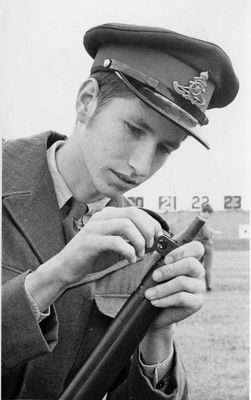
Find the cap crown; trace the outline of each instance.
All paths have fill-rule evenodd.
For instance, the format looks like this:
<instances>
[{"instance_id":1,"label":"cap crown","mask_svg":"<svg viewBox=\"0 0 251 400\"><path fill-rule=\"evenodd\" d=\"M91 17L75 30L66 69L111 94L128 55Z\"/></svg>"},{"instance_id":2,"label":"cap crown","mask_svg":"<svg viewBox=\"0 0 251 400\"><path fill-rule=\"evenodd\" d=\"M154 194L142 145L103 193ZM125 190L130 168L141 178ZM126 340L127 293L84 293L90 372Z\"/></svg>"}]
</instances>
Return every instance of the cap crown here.
<instances>
[{"instance_id":1,"label":"cap crown","mask_svg":"<svg viewBox=\"0 0 251 400\"><path fill-rule=\"evenodd\" d=\"M223 107L229 104L235 97L238 91L239 84L230 60L226 53L218 46L212 43L180 34L176 32L160 28L121 24L105 24L93 28L87 31L84 37L84 45L87 51L94 60L92 72L100 70L114 71L136 95L157 111L179 125L203 144L206 144L194 131L196 124L205 125L208 121L205 114L207 109Z\"/></svg>"}]
</instances>

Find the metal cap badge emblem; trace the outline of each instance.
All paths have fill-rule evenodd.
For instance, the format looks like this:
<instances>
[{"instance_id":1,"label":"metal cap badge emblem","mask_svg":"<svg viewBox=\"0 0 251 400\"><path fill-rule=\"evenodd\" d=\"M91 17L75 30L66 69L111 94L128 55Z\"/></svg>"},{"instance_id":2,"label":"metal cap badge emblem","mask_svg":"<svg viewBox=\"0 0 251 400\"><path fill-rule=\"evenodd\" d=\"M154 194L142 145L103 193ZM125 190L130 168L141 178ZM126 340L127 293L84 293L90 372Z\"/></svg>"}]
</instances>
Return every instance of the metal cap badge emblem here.
<instances>
[{"instance_id":1,"label":"metal cap badge emblem","mask_svg":"<svg viewBox=\"0 0 251 400\"><path fill-rule=\"evenodd\" d=\"M175 91L183 97L191 101L191 103L199 107L203 106L206 102L203 96L204 93L207 86L207 81L209 77L208 72L201 72L199 77L194 77L194 80L190 80L188 86L184 86L179 84L178 81L174 81L173 84Z\"/></svg>"}]
</instances>

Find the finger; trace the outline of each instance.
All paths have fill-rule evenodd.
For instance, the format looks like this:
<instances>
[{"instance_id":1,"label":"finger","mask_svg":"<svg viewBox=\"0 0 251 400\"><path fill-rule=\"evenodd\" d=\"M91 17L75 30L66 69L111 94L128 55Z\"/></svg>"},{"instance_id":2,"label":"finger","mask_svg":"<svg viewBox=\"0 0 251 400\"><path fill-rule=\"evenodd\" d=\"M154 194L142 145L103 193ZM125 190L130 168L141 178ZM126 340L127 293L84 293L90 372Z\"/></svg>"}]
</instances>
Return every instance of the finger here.
<instances>
[{"instance_id":1,"label":"finger","mask_svg":"<svg viewBox=\"0 0 251 400\"><path fill-rule=\"evenodd\" d=\"M127 218L131 220L142 234L146 242L146 247L151 248L154 242L154 238L157 238L162 231L161 226L158 221L157 221L144 211L134 207L115 208L111 207L105 207L103 210L95 214L93 218L98 219L102 219L104 220L116 218Z\"/></svg>"},{"instance_id":2,"label":"finger","mask_svg":"<svg viewBox=\"0 0 251 400\"><path fill-rule=\"evenodd\" d=\"M98 247L96 248L94 254L95 252L94 257L103 252L109 250L119 253L127 259L129 263L136 263L137 260L134 247L129 244L129 243L119 236L93 236L92 240L91 240L93 243L94 237L97 244L98 242Z\"/></svg>"},{"instance_id":3,"label":"finger","mask_svg":"<svg viewBox=\"0 0 251 400\"><path fill-rule=\"evenodd\" d=\"M144 237L146 242L146 248L150 248L152 247L154 243L154 239L156 239L161 233L162 235L162 229L160 223L144 211L138 209L134 207L131 207L127 209L128 214L128 218L130 218L134 223L140 231Z\"/></svg>"},{"instance_id":4,"label":"finger","mask_svg":"<svg viewBox=\"0 0 251 400\"><path fill-rule=\"evenodd\" d=\"M181 293L176 293L173 295L163 298L151 301L151 304L156 307L163 308L176 307L181 307L185 309L189 309L188 315L196 310L197 310L202 306L204 297L202 293L194 294L189 293L185 292L179 292Z\"/></svg>"},{"instance_id":5,"label":"finger","mask_svg":"<svg viewBox=\"0 0 251 400\"><path fill-rule=\"evenodd\" d=\"M176 262L169 264L165 264L159 268L154 271L152 275L153 280L157 282L166 281L174 278L178 276L183 275L201 279L205 276L205 271L202 265L196 258L192 257L188 257L180 260Z\"/></svg>"},{"instance_id":6,"label":"finger","mask_svg":"<svg viewBox=\"0 0 251 400\"><path fill-rule=\"evenodd\" d=\"M204 247L200 242L196 241L192 241L192 242L187 243L171 251L165 258L165 262L167 263L174 262L186 257L194 257L198 259L199 259L203 256L204 252Z\"/></svg>"},{"instance_id":7,"label":"finger","mask_svg":"<svg viewBox=\"0 0 251 400\"><path fill-rule=\"evenodd\" d=\"M155 286L150 289L146 290L146 297L151 300L159 299L168 296L172 295L176 293L184 291L190 293L198 293L203 292L204 286L202 280L194 278L183 276L179 276L171 280L160 285Z\"/></svg>"},{"instance_id":8,"label":"finger","mask_svg":"<svg viewBox=\"0 0 251 400\"><path fill-rule=\"evenodd\" d=\"M97 233L104 236L109 235L118 235L122 236L125 240L129 241L131 245L135 248L137 254L140 258L144 257L145 251L145 239L141 233L130 219L126 218L117 218L119 219L114 219L102 221L97 221L91 224L87 228L89 232Z\"/></svg>"},{"instance_id":9,"label":"finger","mask_svg":"<svg viewBox=\"0 0 251 400\"><path fill-rule=\"evenodd\" d=\"M145 292L145 296L150 300L155 300L170 296L176 293L183 292L194 293L200 293L204 291L204 281L200 279L193 278L184 276L179 276L176 278L171 280L160 285L155 286L149 289Z\"/></svg>"}]
</instances>

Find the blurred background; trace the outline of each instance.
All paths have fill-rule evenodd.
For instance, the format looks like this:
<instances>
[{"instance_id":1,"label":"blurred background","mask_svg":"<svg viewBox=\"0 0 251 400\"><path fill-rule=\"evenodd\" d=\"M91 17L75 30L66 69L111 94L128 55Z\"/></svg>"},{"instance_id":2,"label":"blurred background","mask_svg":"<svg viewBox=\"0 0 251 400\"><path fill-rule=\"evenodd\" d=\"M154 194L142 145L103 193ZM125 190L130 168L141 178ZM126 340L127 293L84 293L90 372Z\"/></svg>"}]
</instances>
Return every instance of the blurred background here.
<instances>
[{"instance_id":1,"label":"blurred background","mask_svg":"<svg viewBox=\"0 0 251 400\"><path fill-rule=\"evenodd\" d=\"M143 197L144 205L155 210L184 210L195 209L209 199L214 209L220 210L232 208L248 210L250 199L250 141L249 128L250 124L251 62L249 47L251 41L250 24L251 6L249 0L236 1L232 0L213 1L209 0L136 0L132 2L119 0L93 1L73 0L1 0L0 5L0 43L1 47L0 76L1 97L0 118L1 133L4 138L12 138L31 135L50 129L70 136L75 120L75 101L78 89L82 81L88 77L92 61L82 46L82 37L86 30L93 26L108 22L121 22L159 26L217 43L225 50L230 57L240 82L240 92L235 101L226 108L209 111L208 115L210 122L201 132L211 146L211 150L207 151L192 139L186 141L179 152L173 154L167 164L152 179L129 194L135 197Z\"/></svg>"},{"instance_id":2,"label":"blurred background","mask_svg":"<svg viewBox=\"0 0 251 400\"><path fill-rule=\"evenodd\" d=\"M209 0L137 0L131 1L113 0L87 2L82 0L1 0L0 5L0 43L1 47L0 76L1 98L0 117L1 135L8 139L36 134L46 130L54 130L69 136L72 131L75 120L75 101L78 89L82 81L88 77L92 61L84 49L82 39L86 30L96 25L108 22L117 22L157 26L166 28L216 43L226 51L230 58L240 82L240 91L234 102L224 109L211 110L207 113L210 122L201 132L212 148L208 151L190 137L183 145L181 149L172 155L165 166L147 182L127 194L136 205L152 209L162 214L177 212L190 211L198 212L203 204L209 202L216 211L220 213L223 225L214 227L225 234L227 229L233 238L247 239L249 234L248 213L251 199L250 190L251 165L250 160L251 145L249 130L251 115L250 111L251 95L251 60L249 46L251 39L250 25L251 5L249 0L236 1L232 0L213 1ZM228 228L229 215L234 215L234 227Z\"/></svg>"},{"instance_id":3,"label":"blurred background","mask_svg":"<svg viewBox=\"0 0 251 400\"><path fill-rule=\"evenodd\" d=\"M140 0L126 1L118 0L94 1L72 0L0 0L0 85L1 89L0 122L2 137L9 139L36 134L49 129L70 136L75 120L75 98L82 81L88 77L92 61L83 48L82 39L85 31L93 26L109 22L116 22L158 26L216 43L224 49L231 59L240 83L240 91L235 101L226 108L207 112L210 122L201 132L212 148L209 152L191 138L186 141L178 152L172 155L165 166L153 177L143 185L127 193L134 203L159 212L169 223L174 233L184 228L194 215L198 214L203 204L210 203L215 211L208 223L214 231L214 291L207 298L204 313L198 313L193 319L181 324L178 335L190 381L191 400L248 400L248 266L250 190L251 165L250 160L250 138L251 68L250 45L251 2L247 0L188 0Z\"/></svg>"}]
</instances>

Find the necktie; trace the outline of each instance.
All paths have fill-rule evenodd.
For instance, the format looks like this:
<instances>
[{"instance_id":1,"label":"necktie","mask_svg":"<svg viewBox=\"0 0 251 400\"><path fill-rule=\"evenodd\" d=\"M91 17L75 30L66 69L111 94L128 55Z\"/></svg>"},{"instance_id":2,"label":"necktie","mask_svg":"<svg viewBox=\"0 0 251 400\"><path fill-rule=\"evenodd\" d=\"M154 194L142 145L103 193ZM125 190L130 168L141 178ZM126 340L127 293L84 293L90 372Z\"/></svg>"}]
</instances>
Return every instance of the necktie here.
<instances>
[{"instance_id":1,"label":"necktie","mask_svg":"<svg viewBox=\"0 0 251 400\"><path fill-rule=\"evenodd\" d=\"M72 198L71 201L70 210L67 215L65 219L63 221L63 226L65 237L66 243L68 243L75 235L80 229L78 225L78 220L85 214L87 210L87 206L85 204L78 201ZM69 208L69 203L67 205Z\"/></svg>"}]
</instances>

